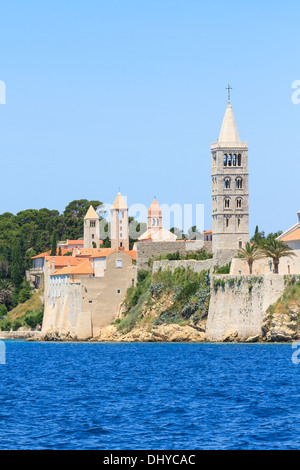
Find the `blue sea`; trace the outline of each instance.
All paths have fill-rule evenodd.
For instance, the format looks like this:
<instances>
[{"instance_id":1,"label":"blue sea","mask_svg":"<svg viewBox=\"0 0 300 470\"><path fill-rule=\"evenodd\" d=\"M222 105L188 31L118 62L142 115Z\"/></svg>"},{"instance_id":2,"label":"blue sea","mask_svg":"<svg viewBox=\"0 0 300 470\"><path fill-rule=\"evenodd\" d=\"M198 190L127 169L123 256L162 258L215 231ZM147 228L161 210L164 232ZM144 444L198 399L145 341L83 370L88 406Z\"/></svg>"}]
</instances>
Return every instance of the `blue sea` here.
<instances>
[{"instance_id":1,"label":"blue sea","mask_svg":"<svg viewBox=\"0 0 300 470\"><path fill-rule=\"evenodd\" d=\"M300 449L300 365L293 364L292 355L295 351L290 344L186 344L52 343L17 341L6 341L6 364L0 364L0 449L98 449L105 450L170 449L175 450L218 449Z\"/></svg>"}]
</instances>

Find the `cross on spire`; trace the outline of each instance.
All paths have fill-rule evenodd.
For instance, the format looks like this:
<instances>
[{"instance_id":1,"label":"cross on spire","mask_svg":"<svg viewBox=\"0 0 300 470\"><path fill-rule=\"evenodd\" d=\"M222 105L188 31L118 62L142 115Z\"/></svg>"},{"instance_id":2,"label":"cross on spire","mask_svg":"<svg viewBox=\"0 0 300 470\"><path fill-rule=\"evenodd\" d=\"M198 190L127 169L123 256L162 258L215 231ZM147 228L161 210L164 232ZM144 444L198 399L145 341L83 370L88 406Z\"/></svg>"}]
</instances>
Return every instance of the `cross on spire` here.
<instances>
[{"instance_id":1,"label":"cross on spire","mask_svg":"<svg viewBox=\"0 0 300 470\"><path fill-rule=\"evenodd\" d=\"M228 104L230 104L230 90L232 90L232 88L228 82L228 85L225 89L229 90L228 91Z\"/></svg>"}]
</instances>

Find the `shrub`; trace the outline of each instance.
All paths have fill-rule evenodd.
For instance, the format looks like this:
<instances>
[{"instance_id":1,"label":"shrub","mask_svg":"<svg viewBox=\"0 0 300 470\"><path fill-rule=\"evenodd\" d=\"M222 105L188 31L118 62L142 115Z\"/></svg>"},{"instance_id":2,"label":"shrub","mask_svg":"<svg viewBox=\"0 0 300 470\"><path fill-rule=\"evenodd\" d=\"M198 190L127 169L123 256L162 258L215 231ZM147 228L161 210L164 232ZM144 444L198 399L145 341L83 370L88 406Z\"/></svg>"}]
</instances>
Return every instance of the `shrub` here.
<instances>
[{"instance_id":1,"label":"shrub","mask_svg":"<svg viewBox=\"0 0 300 470\"><path fill-rule=\"evenodd\" d=\"M28 312L23 318L24 321L29 327L34 328L38 325L41 325L43 320L43 312L38 310L34 311L36 312Z\"/></svg>"},{"instance_id":2,"label":"shrub","mask_svg":"<svg viewBox=\"0 0 300 470\"><path fill-rule=\"evenodd\" d=\"M19 319L15 319L17 320L13 321L11 326L13 331L15 331L19 329L22 325L22 323Z\"/></svg>"},{"instance_id":3,"label":"shrub","mask_svg":"<svg viewBox=\"0 0 300 470\"><path fill-rule=\"evenodd\" d=\"M5 317L5 314L6 316L8 310L7 309L6 305L5 304L1 304L0 307L0 317L3 317L1 318Z\"/></svg>"},{"instance_id":4,"label":"shrub","mask_svg":"<svg viewBox=\"0 0 300 470\"><path fill-rule=\"evenodd\" d=\"M229 274L230 272L231 262L230 262L224 266L217 268L216 266L214 269L214 273L219 274Z\"/></svg>"}]
</instances>

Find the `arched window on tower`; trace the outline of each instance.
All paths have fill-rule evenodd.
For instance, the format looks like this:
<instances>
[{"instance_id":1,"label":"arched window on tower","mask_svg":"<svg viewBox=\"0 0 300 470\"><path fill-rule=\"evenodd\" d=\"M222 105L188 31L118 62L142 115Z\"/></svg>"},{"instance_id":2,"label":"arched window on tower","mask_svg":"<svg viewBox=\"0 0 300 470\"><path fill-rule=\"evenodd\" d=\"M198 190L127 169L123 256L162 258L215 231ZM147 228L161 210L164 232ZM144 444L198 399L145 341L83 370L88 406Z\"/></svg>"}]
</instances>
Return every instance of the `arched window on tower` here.
<instances>
[{"instance_id":1,"label":"arched window on tower","mask_svg":"<svg viewBox=\"0 0 300 470\"><path fill-rule=\"evenodd\" d=\"M231 185L231 179L227 177L225 177L224 180L224 189L230 189Z\"/></svg>"},{"instance_id":2,"label":"arched window on tower","mask_svg":"<svg viewBox=\"0 0 300 470\"><path fill-rule=\"evenodd\" d=\"M239 178L236 178L235 185L236 189L242 189L243 185L243 179L241 177L237 177Z\"/></svg>"},{"instance_id":3,"label":"arched window on tower","mask_svg":"<svg viewBox=\"0 0 300 470\"><path fill-rule=\"evenodd\" d=\"M241 154L238 154L238 166L241 166Z\"/></svg>"},{"instance_id":4,"label":"arched window on tower","mask_svg":"<svg viewBox=\"0 0 300 470\"><path fill-rule=\"evenodd\" d=\"M230 199L229 198L225 198L224 201L224 207L226 208L230 208Z\"/></svg>"},{"instance_id":5,"label":"arched window on tower","mask_svg":"<svg viewBox=\"0 0 300 470\"><path fill-rule=\"evenodd\" d=\"M230 153L228 156L228 166L232 166L232 156Z\"/></svg>"},{"instance_id":6,"label":"arched window on tower","mask_svg":"<svg viewBox=\"0 0 300 470\"><path fill-rule=\"evenodd\" d=\"M237 157L235 153L233 156L233 160L232 163L233 161L233 166L236 166L237 162Z\"/></svg>"},{"instance_id":7,"label":"arched window on tower","mask_svg":"<svg viewBox=\"0 0 300 470\"><path fill-rule=\"evenodd\" d=\"M227 166L227 154L224 154L224 166Z\"/></svg>"},{"instance_id":8,"label":"arched window on tower","mask_svg":"<svg viewBox=\"0 0 300 470\"><path fill-rule=\"evenodd\" d=\"M236 207L238 208L242 208L242 199L241 198L237 198L236 201Z\"/></svg>"}]
</instances>

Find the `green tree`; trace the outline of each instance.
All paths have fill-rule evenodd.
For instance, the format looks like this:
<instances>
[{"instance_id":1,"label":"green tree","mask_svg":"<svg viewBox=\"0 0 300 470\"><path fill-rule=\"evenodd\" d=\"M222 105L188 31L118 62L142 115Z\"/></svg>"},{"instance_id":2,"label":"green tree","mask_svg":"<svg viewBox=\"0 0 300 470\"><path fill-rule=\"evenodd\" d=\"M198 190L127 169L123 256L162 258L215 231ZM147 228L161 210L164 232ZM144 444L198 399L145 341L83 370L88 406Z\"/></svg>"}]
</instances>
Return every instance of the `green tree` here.
<instances>
[{"instance_id":1,"label":"green tree","mask_svg":"<svg viewBox=\"0 0 300 470\"><path fill-rule=\"evenodd\" d=\"M0 279L0 304L9 305L12 299L12 295L14 290L14 286L13 285L9 280L5 279Z\"/></svg>"},{"instance_id":2,"label":"green tree","mask_svg":"<svg viewBox=\"0 0 300 470\"><path fill-rule=\"evenodd\" d=\"M24 279L25 273L24 263L23 256L21 249L20 241L16 238L14 245L12 253L11 277L11 278L17 294L19 291L22 283Z\"/></svg>"},{"instance_id":3,"label":"green tree","mask_svg":"<svg viewBox=\"0 0 300 470\"><path fill-rule=\"evenodd\" d=\"M50 256L56 256L57 254L57 246L56 231L54 230L52 238L52 243Z\"/></svg>"},{"instance_id":4,"label":"green tree","mask_svg":"<svg viewBox=\"0 0 300 470\"><path fill-rule=\"evenodd\" d=\"M264 256L273 260L274 269L274 273L278 275L279 269L279 263L281 258L285 257L289 257L296 256L295 252L286 244L273 238L266 240L262 246L262 250L264 254Z\"/></svg>"},{"instance_id":5,"label":"green tree","mask_svg":"<svg viewBox=\"0 0 300 470\"><path fill-rule=\"evenodd\" d=\"M246 242L245 248L242 248L238 250L238 254L240 258L244 258L247 262L249 267L249 273L252 274L253 264L255 261L264 257L264 254L258 244Z\"/></svg>"}]
</instances>

